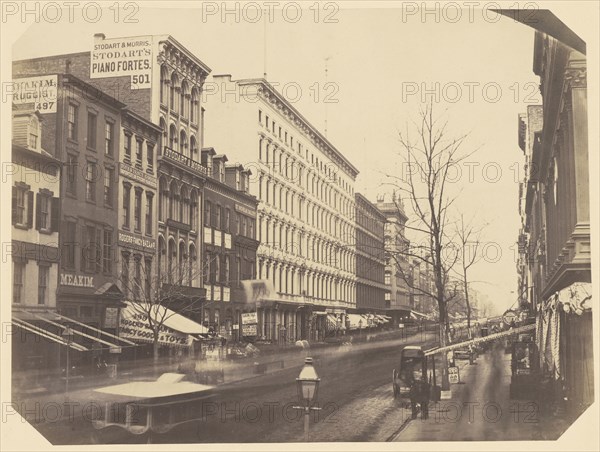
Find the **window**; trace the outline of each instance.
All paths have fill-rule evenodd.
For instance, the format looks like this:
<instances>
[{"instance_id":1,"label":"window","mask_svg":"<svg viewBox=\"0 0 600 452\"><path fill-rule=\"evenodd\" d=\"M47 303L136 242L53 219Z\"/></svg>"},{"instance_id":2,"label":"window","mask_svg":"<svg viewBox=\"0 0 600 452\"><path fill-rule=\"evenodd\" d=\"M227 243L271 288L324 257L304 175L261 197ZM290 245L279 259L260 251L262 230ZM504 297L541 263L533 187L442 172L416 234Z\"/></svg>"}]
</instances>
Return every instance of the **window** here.
<instances>
[{"instance_id":1,"label":"window","mask_svg":"<svg viewBox=\"0 0 600 452\"><path fill-rule=\"evenodd\" d=\"M391 283L391 275L390 273L386 273L385 276L385 282L383 282L387 285L390 285Z\"/></svg>"},{"instance_id":2,"label":"window","mask_svg":"<svg viewBox=\"0 0 600 452\"><path fill-rule=\"evenodd\" d=\"M78 125L77 121L78 113L78 107L73 104L69 104L68 108L67 121L67 135L69 139L76 141L77 139L77 131Z\"/></svg>"},{"instance_id":3,"label":"window","mask_svg":"<svg viewBox=\"0 0 600 452\"><path fill-rule=\"evenodd\" d=\"M208 253L206 253L206 262L204 274L204 283L207 284L210 282L211 270L211 255Z\"/></svg>"},{"instance_id":4,"label":"window","mask_svg":"<svg viewBox=\"0 0 600 452\"><path fill-rule=\"evenodd\" d=\"M83 238L82 242L83 244L81 256L82 260L81 267L82 270L88 272L95 272L99 263L100 253L98 249L100 240L98 239L99 231L97 231L95 226L85 226L83 229Z\"/></svg>"},{"instance_id":5,"label":"window","mask_svg":"<svg viewBox=\"0 0 600 452\"><path fill-rule=\"evenodd\" d=\"M29 142L29 147L33 149L37 149L38 145L38 137L37 133L34 133L37 131L30 131L29 133L29 137L28 144Z\"/></svg>"},{"instance_id":6,"label":"window","mask_svg":"<svg viewBox=\"0 0 600 452\"><path fill-rule=\"evenodd\" d=\"M147 235L151 235L152 233L152 228L153 222L152 218L153 214L153 194L149 192L147 193L146 194L146 207L145 230Z\"/></svg>"},{"instance_id":7,"label":"window","mask_svg":"<svg viewBox=\"0 0 600 452\"><path fill-rule=\"evenodd\" d=\"M147 172L151 174L153 173L154 159L154 145L148 143L147 146Z\"/></svg>"},{"instance_id":8,"label":"window","mask_svg":"<svg viewBox=\"0 0 600 452\"><path fill-rule=\"evenodd\" d=\"M142 158L143 152L142 148L143 142L142 140L136 140L136 167L141 168L142 164Z\"/></svg>"},{"instance_id":9,"label":"window","mask_svg":"<svg viewBox=\"0 0 600 452\"><path fill-rule=\"evenodd\" d=\"M76 196L76 187L77 165L77 157L73 155L67 155L66 176L66 193Z\"/></svg>"},{"instance_id":10,"label":"window","mask_svg":"<svg viewBox=\"0 0 600 452\"><path fill-rule=\"evenodd\" d=\"M22 300L23 290L23 282L25 274L25 263L19 262L13 262L13 304L20 304Z\"/></svg>"},{"instance_id":11,"label":"window","mask_svg":"<svg viewBox=\"0 0 600 452\"><path fill-rule=\"evenodd\" d=\"M145 258L145 279L144 292L144 296L147 300L151 299L152 291L152 258Z\"/></svg>"},{"instance_id":12,"label":"window","mask_svg":"<svg viewBox=\"0 0 600 452\"><path fill-rule=\"evenodd\" d=\"M230 209L226 208L225 210L224 227L224 231L226 232L230 232Z\"/></svg>"},{"instance_id":13,"label":"window","mask_svg":"<svg viewBox=\"0 0 600 452\"><path fill-rule=\"evenodd\" d=\"M242 218L242 235L245 236L247 235L247 219L244 215Z\"/></svg>"},{"instance_id":14,"label":"window","mask_svg":"<svg viewBox=\"0 0 600 452\"><path fill-rule=\"evenodd\" d=\"M65 229L63 245L63 249L61 255L61 262L64 268L71 269L75 269L75 259L76 237L76 223L71 221L67 221L65 225Z\"/></svg>"},{"instance_id":15,"label":"window","mask_svg":"<svg viewBox=\"0 0 600 452\"><path fill-rule=\"evenodd\" d=\"M129 253L123 251L122 256L122 269L121 276L123 291L126 298L129 294L130 284L129 261Z\"/></svg>"},{"instance_id":16,"label":"window","mask_svg":"<svg viewBox=\"0 0 600 452\"><path fill-rule=\"evenodd\" d=\"M102 260L103 264L103 272L108 274L112 273L112 262L113 258L112 249L112 230L104 230Z\"/></svg>"},{"instance_id":17,"label":"window","mask_svg":"<svg viewBox=\"0 0 600 452\"><path fill-rule=\"evenodd\" d=\"M27 228L31 228L33 224L33 192L29 191L29 187L26 185L21 186L14 186L12 194L12 224Z\"/></svg>"},{"instance_id":18,"label":"window","mask_svg":"<svg viewBox=\"0 0 600 452\"><path fill-rule=\"evenodd\" d=\"M87 147L91 149L96 149L97 118L96 114L92 112L88 112L87 131Z\"/></svg>"},{"instance_id":19,"label":"window","mask_svg":"<svg viewBox=\"0 0 600 452\"><path fill-rule=\"evenodd\" d=\"M228 256L224 256L224 283L228 285L230 281L230 257Z\"/></svg>"},{"instance_id":20,"label":"window","mask_svg":"<svg viewBox=\"0 0 600 452\"><path fill-rule=\"evenodd\" d=\"M141 256L134 256L134 274L133 291L133 295L135 300L140 300L141 279Z\"/></svg>"},{"instance_id":21,"label":"window","mask_svg":"<svg viewBox=\"0 0 600 452\"><path fill-rule=\"evenodd\" d=\"M215 219L213 226L215 228L221 228L221 219L222 207L219 205L217 205L215 211L215 215L214 219Z\"/></svg>"},{"instance_id":22,"label":"window","mask_svg":"<svg viewBox=\"0 0 600 452\"><path fill-rule=\"evenodd\" d=\"M125 135L124 146L124 151L125 155L124 160L129 163L131 160L131 154L132 136L131 134L127 134Z\"/></svg>"},{"instance_id":23,"label":"window","mask_svg":"<svg viewBox=\"0 0 600 452\"><path fill-rule=\"evenodd\" d=\"M105 154L111 156L112 156L113 152L113 148L114 138L113 139L114 131L114 124L110 122L106 122L105 127Z\"/></svg>"},{"instance_id":24,"label":"window","mask_svg":"<svg viewBox=\"0 0 600 452\"><path fill-rule=\"evenodd\" d=\"M86 200L88 201L95 202L96 198L96 164L93 162L87 162L85 181L86 179Z\"/></svg>"},{"instance_id":25,"label":"window","mask_svg":"<svg viewBox=\"0 0 600 452\"><path fill-rule=\"evenodd\" d=\"M214 277L213 281L217 283L221 282L221 267L220 256L216 255L214 257Z\"/></svg>"},{"instance_id":26,"label":"window","mask_svg":"<svg viewBox=\"0 0 600 452\"><path fill-rule=\"evenodd\" d=\"M124 184L123 197L123 227L129 230L130 226L130 200L131 184Z\"/></svg>"},{"instance_id":27,"label":"window","mask_svg":"<svg viewBox=\"0 0 600 452\"><path fill-rule=\"evenodd\" d=\"M134 231L141 231L141 223L142 193L142 189L137 189L135 190L134 213Z\"/></svg>"},{"instance_id":28,"label":"window","mask_svg":"<svg viewBox=\"0 0 600 452\"><path fill-rule=\"evenodd\" d=\"M107 206L112 207L113 203L113 168L105 168L104 187L104 204Z\"/></svg>"},{"instance_id":29,"label":"window","mask_svg":"<svg viewBox=\"0 0 600 452\"><path fill-rule=\"evenodd\" d=\"M259 123L263 124L262 123L262 111L260 110L258 111L258 115Z\"/></svg>"},{"instance_id":30,"label":"window","mask_svg":"<svg viewBox=\"0 0 600 452\"><path fill-rule=\"evenodd\" d=\"M50 208L52 201L52 196L44 193L38 193L36 196L37 207L36 216L36 230L51 230L50 218L51 220Z\"/></svg>"},{"instance_id":31,"label":"window","mask_svg":"<svg viewBox=\"0 0 600 452\"><path fill-rule=\"evenodd\" d=\"M211 204L209 201L205 201L204 223L206 225L204 226L210 227L211 225Z\"/></svg>"}]
</instances>

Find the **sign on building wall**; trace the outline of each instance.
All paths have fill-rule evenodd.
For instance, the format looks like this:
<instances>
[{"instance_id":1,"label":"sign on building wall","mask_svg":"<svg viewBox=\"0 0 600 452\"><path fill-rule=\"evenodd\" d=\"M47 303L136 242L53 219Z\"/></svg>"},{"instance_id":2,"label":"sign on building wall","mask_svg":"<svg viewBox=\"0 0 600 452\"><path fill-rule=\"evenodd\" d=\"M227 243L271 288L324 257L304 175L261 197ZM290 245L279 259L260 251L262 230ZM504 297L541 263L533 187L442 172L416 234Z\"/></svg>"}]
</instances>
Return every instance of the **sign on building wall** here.
<instances>
[{"instance_id":1,"label":"sign on building wall","mask_svg":"<svg viewBox=\"0 0 600 452\"><path fill-rule=\"evenodd\" d=\"M14 79L12 87L13 89L13 95L12 99L14 104L33 104L33 108L43 114L56 112L57 96L57 75L44 76L23 78Z\"/></svg>"},{"instance_id":2,"label":"sign on building wall","mask_svg":"<svg viewBox=\"0 0 600 452\"><path fill-rule=\"evenodd\" d=\"M131 89L142 89L151 87L152 67L153 52L152 51L152 36L139 36L133 37L106 39L97 39L94 44L91 54L90 71L90 79L96 79L121 76L131 76Z\"/></svg>"}]
</instances>

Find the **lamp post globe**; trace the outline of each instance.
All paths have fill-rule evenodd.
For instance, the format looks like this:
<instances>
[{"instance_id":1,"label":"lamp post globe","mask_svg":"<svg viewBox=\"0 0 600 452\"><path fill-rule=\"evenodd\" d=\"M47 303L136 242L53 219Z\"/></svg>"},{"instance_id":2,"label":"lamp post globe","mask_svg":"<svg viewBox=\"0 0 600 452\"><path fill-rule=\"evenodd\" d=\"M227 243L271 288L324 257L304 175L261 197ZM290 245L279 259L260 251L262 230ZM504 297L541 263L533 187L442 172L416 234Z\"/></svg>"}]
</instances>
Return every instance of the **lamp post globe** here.
<instances>
[{"instance_id":1,"label":"lamp post globe","mask_svg":"<svg viewBox=\"0 0 600 452\"><path fill-rule=\"evenodd\" d=\"M296 377L299 403L305 403L305 406L309 406L313 401L317 399L318 390L320 379L313 365L313 359L310 357L305 358L305 363L297 379Z\"/></svg>"}]
</instances>

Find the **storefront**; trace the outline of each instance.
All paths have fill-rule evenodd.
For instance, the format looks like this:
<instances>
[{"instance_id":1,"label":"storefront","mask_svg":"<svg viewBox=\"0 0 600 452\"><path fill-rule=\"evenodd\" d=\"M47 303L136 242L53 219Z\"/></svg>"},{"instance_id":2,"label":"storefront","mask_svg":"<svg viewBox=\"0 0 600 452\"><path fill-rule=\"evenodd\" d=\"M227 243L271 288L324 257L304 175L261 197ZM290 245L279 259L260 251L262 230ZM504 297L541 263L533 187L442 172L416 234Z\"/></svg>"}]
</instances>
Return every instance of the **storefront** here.
<instances>
[{"instance_id":1,"label":"storefront","mask_svg":"<svg viewBox=\"0 0 600 452\"><path fill-rule=\"evenodd\" d=\"M592 287L590 283L583 283L577 282L555 293L538 306L536 322L536 337L540 358L540 367L544 375L548 376L553 382L553 387L556 392L555 398L566 400L568 407L576 412L580 412L593 402L594 395L592 313Z\"/></svg>"}]
</instances>

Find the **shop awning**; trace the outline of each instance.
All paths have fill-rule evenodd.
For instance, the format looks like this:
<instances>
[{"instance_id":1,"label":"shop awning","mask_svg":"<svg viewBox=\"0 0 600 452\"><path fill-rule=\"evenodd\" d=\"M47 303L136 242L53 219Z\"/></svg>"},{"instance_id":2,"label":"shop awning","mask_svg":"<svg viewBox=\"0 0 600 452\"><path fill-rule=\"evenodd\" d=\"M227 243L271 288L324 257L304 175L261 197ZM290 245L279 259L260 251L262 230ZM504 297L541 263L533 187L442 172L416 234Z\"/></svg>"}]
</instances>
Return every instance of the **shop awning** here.
<instances>
[{"instance_id":1,"label":"shop awning","mask_svg":"<svg viewBox=\"0 0 600 452\"><path fill-rule=\"evenodd\" d=\"M347 316L349 323L349 328L350 330L359 329L359 327L363 328L367 326L367 322L365 318L361 315L357 314L347 314Z\"/></svg>"},{"instance_id":2,"label":"shop awning","mask_svg":"<svg viewBox=\"0 0 600 452\"><path fill-rule=\"evenodd\" d=\"M340 321L338 321L337 317L333 314L328 314L327 316L327 320L329 324L330 324L332 329L336 329L341 331L346 329L344 324Z\"/></svg>"},{"instance_id":3,"label":"shop awning","mask_svg":"<svg viewBox=\"0 0 600 452\"><path fill-rule=\"evenodd\" d=\"M13 316L12 323L18 327L61 345L68 346L73 349L79 351L89 351L89 349L81 345L71 341L69 342L65 341L62 337L46 329L42 328L24 320L17 318Z\"/></svg>"},{"instance_id":4,"label":"shop awning","mask_svg":"<svg viewBox=\"0 0 600 452\"><path fill-rule=\"evenodd\" d=\"M415 320L427 318L427 315L419 312L417 311L411 310L410 314L410 318L415 319Z\"/></svg>"},{"instance_id":5,"label":"shop awning","mask_svg":"<svg viewBox=\"0 0 600 452\"><path fill-rule=\"evenodd\" d=\"M161 345L174 346L190 346L197 338L194 336L207 336L209 333L209 329L186 317L161 305L146 305L142 303L138 303L126 302L127 307L121 312L121 323L120 327L122 335L136 342L153 342L154 338L154 333L149 324L153 321L160 326L159 342ZM147 319L150 314L152 318L151 322Z\"/></svg>"},{"instance_id":6,"label":"shop awning","mask_svg":"<svg viewBox=\"0 0 600 452\"><path fill-rule=\"evenodd\" d=\"M54 313L47 312L43 314L30 313L35 319L40 320L50 325L52 325L58 328L66 328L65 322L69 324L70 329L74 335L77 335L107 346L111 348L117 348L121 347L117 343L109 341L81 331L73 327L73 325L77 325L83 328L87 328L97 333L105 333L101 330L82 323L70 318ZM64 323L59 323L57 320L62 320ZM126 342L131 344L130 340ZM118 339L115 335L114 337Z\"/></svg>"}]
</instances>

